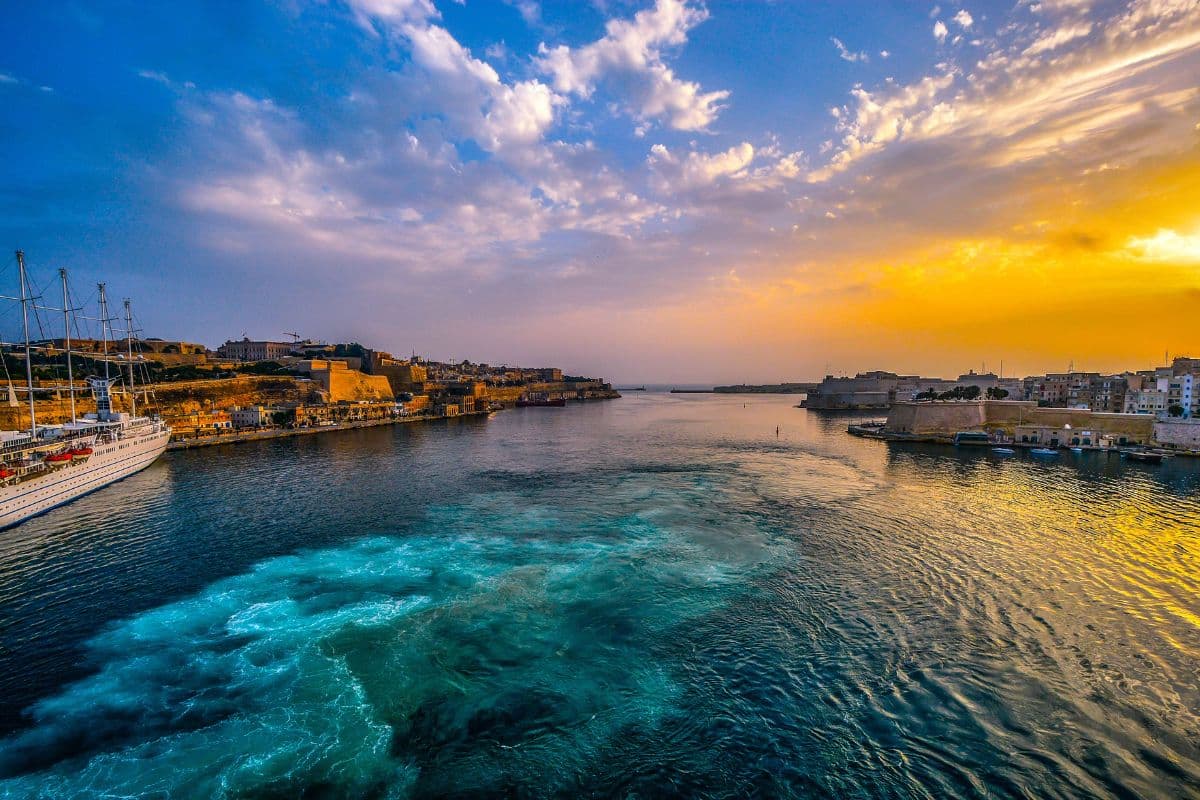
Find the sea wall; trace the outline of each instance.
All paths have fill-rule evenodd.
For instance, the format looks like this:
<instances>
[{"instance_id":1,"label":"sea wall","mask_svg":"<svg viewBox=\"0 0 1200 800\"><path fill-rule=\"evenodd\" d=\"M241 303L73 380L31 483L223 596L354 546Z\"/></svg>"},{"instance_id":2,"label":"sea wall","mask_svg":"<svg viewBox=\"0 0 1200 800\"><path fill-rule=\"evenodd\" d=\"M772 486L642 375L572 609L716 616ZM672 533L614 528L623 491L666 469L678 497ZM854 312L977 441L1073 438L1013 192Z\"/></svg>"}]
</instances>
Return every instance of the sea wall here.
<instances>
[{"instance_id":1,"label":"sea wall","mask_svg":"<svg viewBox=\"0 0 1200 800\"><path fill-rule=\"evenodd\" d=\"M1102 434L1128 438L1133 441L1148 441L1153 434L1154 420L1148 416L1093 412L1087 410L1056 408L1039 408L1034 401L980 400L981 401L903 402L894 404L889 412L884 432L922 437L951 437L958 431L979 430L1014 435L1018 427L1029 427L1087 429Z\"/></svg>"},{"instance_id":2,"label":"sea wall","mask_svg":"<svg viewBox=\"0 0 1200 800\"><path fill-rule=\"evenodd\" d=\"M1154 439L1160 444L1168 448L1194 451L1200 451L1200 419L1171 419L1171 420L1154 421Z\"/></svg>"},{"instance_id":3,"label":"sea wall","mask_svg":"<svg viewBox=\"0 0 1200 800\"><path fill-rule=\"evenodd\" d=\"M935 402L921 403L899 402L890 408L884 430L888 433L905 434L916 436L952 436L955 432L965 430L983 430L986 420L983 402Z\"/></svg>"}]
</instances>

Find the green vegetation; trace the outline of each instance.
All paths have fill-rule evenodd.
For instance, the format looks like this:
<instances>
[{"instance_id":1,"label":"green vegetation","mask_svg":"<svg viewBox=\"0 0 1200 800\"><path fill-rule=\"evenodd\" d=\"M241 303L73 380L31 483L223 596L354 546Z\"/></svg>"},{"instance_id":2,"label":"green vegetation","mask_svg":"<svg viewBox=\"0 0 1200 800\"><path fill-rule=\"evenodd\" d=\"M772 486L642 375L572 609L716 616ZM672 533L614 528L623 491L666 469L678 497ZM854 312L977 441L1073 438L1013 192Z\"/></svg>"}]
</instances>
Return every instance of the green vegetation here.
<instances>
[{"instance_id":1,"label":"green vegetation","mask_svg":"<svg viewBox=\"0 0 1200 800\"><path fill-rule=\"evenodd\" d=\"M1168 409L1169 416L1178 418L1184 416L1185 410L1183 406L1176 404L1172 404Z\"/></svg>"},{"instance_id":2,"label":"green vegetation","mask_svg":"<svg viewBox=\"0 0 1200 800\"><path fill-rule=\"evenodd\" d=\"M974 400L979 398L982 393L980 387L972 385L965 387L960 386L946 392L938 393L932 389L927 390L916 395L914 399L921 400ZM1004 392L1004 396L1007 396L1007 392L1003 390L999 390ZM991 390L989 390L989 397L991 397Z\"/></svg>"},{"instance_id":3,"label":"green vegetation","mask_svg":"<svg viewBox=\"0 0 1200 800\"><path fill-rule=\"evenodd\" d=\"M252 362L235 366L234 371L239 374L246 375L296 376L304 374L293 370L275 361L262 361L260 362Z\"/></svg>"}]
</instances>

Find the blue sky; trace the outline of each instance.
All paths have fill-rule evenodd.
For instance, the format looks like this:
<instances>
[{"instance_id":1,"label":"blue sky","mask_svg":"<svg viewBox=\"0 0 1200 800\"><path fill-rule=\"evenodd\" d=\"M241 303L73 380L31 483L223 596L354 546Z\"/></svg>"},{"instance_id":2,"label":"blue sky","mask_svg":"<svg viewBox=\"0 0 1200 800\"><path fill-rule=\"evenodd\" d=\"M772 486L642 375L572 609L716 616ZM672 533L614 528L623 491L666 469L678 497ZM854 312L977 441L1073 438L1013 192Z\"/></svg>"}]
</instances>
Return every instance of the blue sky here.
<instances>
[{"instance_id":1,"label":"blue sky","mask_svg":"<svg viewBox=\"0 0 1200 800\"><path fill-rule=\"evenodd\" d=\"M858 267L937 240L987 236L1021 222L995 210L1013 205L1017 184L1045 186L1099 167L1102 138L1137 129L1108 161L1123 168L1156 153L1194 152L1197 7L1186 0L1141 0L1127 5L1079 0L1003 3L591 2L379 0L245 2L241 3L36 3L3 10L8 41L0 54L1 240L24 251L41 275L66 265L82 284L104 276L117 294L132 296L151 334L217 343L238 335L279 339L283 331L446 357L546 364L622 378L679 380L766 379L817 375L830 358L847 367L869 367L875 343L836 336L816 312L836 304L853 317L848 298L882 290Z\"/></svg>"}]
</instances>

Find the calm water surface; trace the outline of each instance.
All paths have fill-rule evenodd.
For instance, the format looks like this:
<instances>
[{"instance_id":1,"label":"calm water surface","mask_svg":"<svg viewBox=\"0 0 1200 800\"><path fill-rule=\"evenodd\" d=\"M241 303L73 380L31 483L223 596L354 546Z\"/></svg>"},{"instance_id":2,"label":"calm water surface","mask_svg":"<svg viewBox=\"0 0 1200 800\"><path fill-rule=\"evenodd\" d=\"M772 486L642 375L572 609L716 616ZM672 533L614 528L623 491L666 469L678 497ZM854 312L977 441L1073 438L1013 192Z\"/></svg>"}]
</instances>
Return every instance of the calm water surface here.
<instances>
[{"instance_id":1,"label":"calm water surface","mask_svg":"<svg viewBox=\"0 0 1200 800\"><path fill-rule=\"evenodd\" d=\"M174 454L116 487L0 534L0 794L4 797L734 797L1200 797L1200 463L1179 459L1158 467L1069 452L1050 462L942 447L894 446L845 436L846 417L822 417L790 407L795 398L632 393L621 401L502 413L491 419L383 428Z\"/></svg>"}]
</instances>

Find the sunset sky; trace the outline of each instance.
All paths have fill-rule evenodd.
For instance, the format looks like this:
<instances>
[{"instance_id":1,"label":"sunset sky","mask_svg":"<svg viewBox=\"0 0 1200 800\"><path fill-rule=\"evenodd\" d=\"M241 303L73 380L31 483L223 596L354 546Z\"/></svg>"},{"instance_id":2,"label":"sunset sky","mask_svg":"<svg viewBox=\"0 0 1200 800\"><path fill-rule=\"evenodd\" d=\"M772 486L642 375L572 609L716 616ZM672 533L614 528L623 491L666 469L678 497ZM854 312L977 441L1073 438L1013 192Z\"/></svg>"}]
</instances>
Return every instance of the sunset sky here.
<instances>
[{"instance_id":1,"label":"sunset sky","mask_svg":"<svg viewBox=\"0 0 1200 800\"><path fill-rule=\"evenodd\" d=\"M41 286L65 265L86 299L98 277L135 302L149 335L219 344L234 337L285 339L283 331L447 358L561 367L623 381L704 382L799 380L875 368L948 376L983 365L1010 374L1151 367L1169 353L1200 355L1200 0L965 2L581 2L406 0L244 2L240 3L8 3L0 59L0 239L8 250L22 247ZM0 326L11 337L14 315L5 311Z\"/></svg>"}]
</instances>

